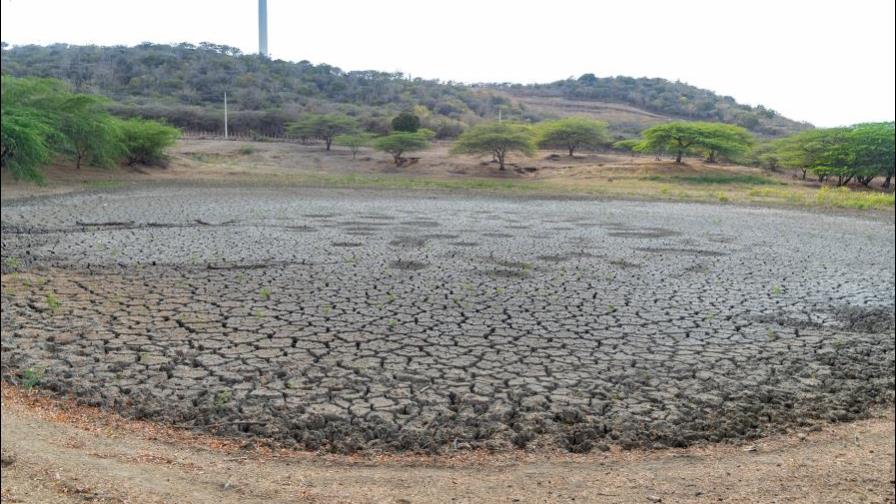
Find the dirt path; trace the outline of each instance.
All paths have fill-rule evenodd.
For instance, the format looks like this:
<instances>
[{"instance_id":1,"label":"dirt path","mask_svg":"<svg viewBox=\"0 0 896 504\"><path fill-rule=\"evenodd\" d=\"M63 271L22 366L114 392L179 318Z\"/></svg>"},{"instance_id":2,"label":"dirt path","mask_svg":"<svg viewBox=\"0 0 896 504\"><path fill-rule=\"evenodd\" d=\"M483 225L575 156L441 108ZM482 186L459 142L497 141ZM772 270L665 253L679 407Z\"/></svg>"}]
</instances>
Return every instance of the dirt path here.
<instances>
[{"instance_id":1,"label":"dirt path","mask_svg":"<svg viewBox=\"0 0 896 504\"><path fill-rule=\"evenodd\" d=\"M680 450L611 452L586 455L513 453L499 456L476 452L441 459L419 456L341 457L241 446L237 442L192 434L146 422L130 421L89 408L41 398L4 385L2 411L2 502L206 502L220 504L234 502L391 502L395 503L470 502L894 502L894 429L892 413L878 419L831 427L813 433L765 439L750 445L717 445Z\"/></svg>"}]
</instances>

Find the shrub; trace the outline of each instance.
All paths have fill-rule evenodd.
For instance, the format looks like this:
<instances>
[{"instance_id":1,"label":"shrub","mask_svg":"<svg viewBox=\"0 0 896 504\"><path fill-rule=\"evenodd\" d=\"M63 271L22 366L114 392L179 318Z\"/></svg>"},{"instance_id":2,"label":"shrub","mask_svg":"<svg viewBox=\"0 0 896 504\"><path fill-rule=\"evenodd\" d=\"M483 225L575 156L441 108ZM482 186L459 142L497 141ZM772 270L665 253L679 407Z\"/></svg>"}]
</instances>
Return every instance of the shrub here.
<instances>
[{"instance_id":1,"label":"shrub","mask_svg":"<svg viewBox=\"0 0 896 504\"><path fill-rule=\"evenodd\" d=\"M400 132L405 132L416 133L420 128L420 118L416 115L410 112L403 112L393 118L391 123L393 131Z\"/></svg>"},{"instance_id":2,"label":"shrub","mask_svg":"<svg viewBox=\"0 0 896 504\"><path fill-rule=\"evenodd\" d=\"M176 128L158 122L142 119L128 119L119 122L119 129L125 152L125 159L128 165L141 164L146 165L161 164L165 159L165 150L174 144L180 135L180 131Z\"/></svg>"}]
</instances>

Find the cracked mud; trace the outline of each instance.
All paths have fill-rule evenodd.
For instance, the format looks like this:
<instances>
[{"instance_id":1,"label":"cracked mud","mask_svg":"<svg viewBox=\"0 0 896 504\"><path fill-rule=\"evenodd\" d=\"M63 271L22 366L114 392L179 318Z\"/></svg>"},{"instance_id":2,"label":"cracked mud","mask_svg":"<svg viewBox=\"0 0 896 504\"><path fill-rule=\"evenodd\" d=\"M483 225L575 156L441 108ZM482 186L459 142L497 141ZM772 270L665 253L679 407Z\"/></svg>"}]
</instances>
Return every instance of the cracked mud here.
<instances>
[{"instance_id":1,"label":"cracked mud","mask_svg":"<svg viewBox=\"0 0 896 504\"><path fill-rule=\"evenodd\" d=\"M434 451L465 448L560 447L579 453L608 446L671 446L756 436L786 428L861 417L876 405L892 403L894 394L894 228L892 222L784 211L701 205L406 195L372 191L157 187L23 200L2 205L2 371L4 379L36 386L124 413L225 434L251 436L342 452L364 449Z\"/></svg>"}]
</instances>

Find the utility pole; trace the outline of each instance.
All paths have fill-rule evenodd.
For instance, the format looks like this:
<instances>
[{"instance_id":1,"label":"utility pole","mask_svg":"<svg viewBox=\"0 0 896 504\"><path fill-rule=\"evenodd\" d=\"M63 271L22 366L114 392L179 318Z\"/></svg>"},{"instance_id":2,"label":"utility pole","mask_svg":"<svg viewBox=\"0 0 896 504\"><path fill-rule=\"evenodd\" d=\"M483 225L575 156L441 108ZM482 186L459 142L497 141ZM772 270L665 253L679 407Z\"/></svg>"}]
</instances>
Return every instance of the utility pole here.
<instances>
[{"instance_id":1,"label":"utility pole","mask_svg":"<svg viewBox=\"0 0 896 504\"><path fill-rule=\"evenodd\" d=\"M498 113L498 121L501 122L502 122L502 110L499 106Z\"/></svg>"},{"instance_id":2,"label":"utility pole","mask_svg":"<svg viewBox=\"0 0 896 504\"><path fill-rule=\"evenodd\" d=\"M225 140L228 139L228 115L227 98L227 94L225 90L224 95L224 136Z\"/></svg>"}]
</instances>

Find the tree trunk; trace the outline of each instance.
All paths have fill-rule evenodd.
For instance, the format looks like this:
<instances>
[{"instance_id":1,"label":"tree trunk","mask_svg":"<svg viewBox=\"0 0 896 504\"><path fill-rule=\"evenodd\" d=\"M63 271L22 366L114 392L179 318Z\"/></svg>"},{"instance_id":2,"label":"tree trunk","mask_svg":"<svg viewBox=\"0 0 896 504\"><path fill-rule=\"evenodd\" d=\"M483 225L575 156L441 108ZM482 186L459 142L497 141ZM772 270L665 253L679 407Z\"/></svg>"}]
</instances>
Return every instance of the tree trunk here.
<instances>
[{"instance_id":1,"label":"tree trunk","mask_svg":"<svg viewBox=\"0 0 896 504\"><path fill-rule=\"evenodd\" d=\"M325 137L326 150L329 151L330 151L332 141L332 137Z\"/></svg>"},{"instance_id":2,"label":"tree trunk","mask_svg":"<svg viewBox=\"0 0 896 504\"><path fill-rule=\"evenodd\" d=\"M400 166L402 160L401 155L404 151L400 151L398 152L393 154L394 162L396 166Z\"/></svg>"},{"instance_id":3,"label":"tree trunk","mask_svg":"<svg viewBox=\"0 0 896 504\"><path fill-rule=\"evenodd\" d=\"M893 175L887 175L884 182L882 187L885 189L889 189L890 187L892 176Z\"/></svg>"},{"instance_id":4,"label":"tree trunk","mask_svg":"<svg viewBox=\"0 0 896 504\"><path fill-rule=\"evenodd\" d=\"M679 164L683 163L682 162L683 152L683 150L678 150L677 153L675 162Z\"/></svg>"},{"instance_id":5,"label":"tree trunk","mask_svg":"<svg viewBox=\"0 0 896 504\"><path fill-rule=\"evenodd\" d=\"M81 169L82 156L81 154L77 154L76 157L76 169L79 170Z\"/></svg>"},{"instance_id":6,"label":"tree trunk","mask_svg":"<svg viewBox=\"0 0 896 504\"><path fill-rule=\"evenodd\" d=\"M499 170L504 171L505 169L505 157L506 153L504 152L497 151L495 154L499 164Z\"/></svg>"},{"instance_id":7,"label":"tree trunk","mask_svg":"<svg viewBox=\"0 0 896 504\"><path fill-rule=\"evenodd\" d=\"M802 180L806 180L807 174L807 169L803 168L801 168L802 176Z\"/></svg>"},{"instance_id":8,"label":"tree trunk","mask_svg":"<svg viewBox=\"0 0 896 504\"><path fill-rule=\"evenodd\" d=\"M715 151L711 150L709 154L709 156L707 160L707 163L716 163L716 159L715 158L716 154Z\"/></svg>"},{"instance_id":9,"label":"tree trunk","mask_svg":"<svg viewBox=\"0 0 896 504\"><path fill-rule=\"evenodd\" d=\"M573 146L569 146L568 149L569 157L573 157L574 155L575 147Z\"/></svg>"}]
</instances>

